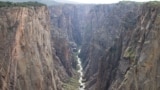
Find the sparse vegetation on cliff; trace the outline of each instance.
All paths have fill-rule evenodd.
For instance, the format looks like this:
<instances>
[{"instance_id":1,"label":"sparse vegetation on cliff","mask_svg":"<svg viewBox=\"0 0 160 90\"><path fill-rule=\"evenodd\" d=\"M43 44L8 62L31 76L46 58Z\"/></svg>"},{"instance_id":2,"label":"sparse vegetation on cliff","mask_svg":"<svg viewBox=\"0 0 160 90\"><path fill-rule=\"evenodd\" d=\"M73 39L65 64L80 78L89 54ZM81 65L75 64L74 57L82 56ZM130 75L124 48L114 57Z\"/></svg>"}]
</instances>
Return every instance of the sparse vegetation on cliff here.
<instances>
[{"instance_id":1,"label":"sparse vegetation on cliff","mask_svg":"<svg viewBox=\"0 0 160 90\"><path fill-rule=\"evenodd\" d=\"M151 1L147 3L150 5L153 6L160 6L160 2L158 1Z\"/></svg>"},{"instance_id":2,"label":"sparse vegetation on cliff","mask_svg":"<svg viewBox=\"0 0 160 90\"><path fill-rule=\"evenodd\" d=\"M46 5L38 2L30 2L32 1L28 2L17 3L19 2L15 3L11 2L4 2L0 1L0 7L13 7L18 6L22 7L35 6L44 6Z\"/></svg>"},{"instance_id":3,"label":"sparse vegetation on cliff","mask_svg":"<svg viewBox=\"0 0 160 90\"><path fill-rule=\"evenodd\" d=\"M125 50L124 55L124 57L133 59L135 56L135 52L131 49L133 48L129 47Z\"/></svg>"},{"instance_id":4,"label":"sparse vegetation on cliff","mask_svg":"<svg viewBox=\"0 0 160 90\"><path fill-rule=\"evenodd\" d=\"M78 75L75 75L75 76L69 79L68 82L63 84L64 90L76 90L79 86L78 79Z\"/></svg>"}]
</instances>

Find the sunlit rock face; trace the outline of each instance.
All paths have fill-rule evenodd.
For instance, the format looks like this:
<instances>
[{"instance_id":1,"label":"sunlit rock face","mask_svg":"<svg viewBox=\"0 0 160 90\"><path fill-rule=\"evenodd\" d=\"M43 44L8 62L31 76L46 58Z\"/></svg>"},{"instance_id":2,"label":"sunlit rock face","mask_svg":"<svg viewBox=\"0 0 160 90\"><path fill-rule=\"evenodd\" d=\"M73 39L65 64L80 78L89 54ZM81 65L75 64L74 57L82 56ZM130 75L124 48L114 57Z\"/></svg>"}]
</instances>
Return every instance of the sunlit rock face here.
<instances>
[{"instance_id":1,"label":"sunlit rock face","mask_svg":"<svg viewBox=\"0 0 160 90\"><path fill-rule=\"evenodd\" d=\"M0 61L0 89L3 90L52 90L56 90L56 86L55 84L53 68L54 68L53 63L51 47L50 38L49 15L48 10L46 6L38 6L34 7L33 6L29 7L5 7L0 8Z\"/></svg>"}]
</instances>

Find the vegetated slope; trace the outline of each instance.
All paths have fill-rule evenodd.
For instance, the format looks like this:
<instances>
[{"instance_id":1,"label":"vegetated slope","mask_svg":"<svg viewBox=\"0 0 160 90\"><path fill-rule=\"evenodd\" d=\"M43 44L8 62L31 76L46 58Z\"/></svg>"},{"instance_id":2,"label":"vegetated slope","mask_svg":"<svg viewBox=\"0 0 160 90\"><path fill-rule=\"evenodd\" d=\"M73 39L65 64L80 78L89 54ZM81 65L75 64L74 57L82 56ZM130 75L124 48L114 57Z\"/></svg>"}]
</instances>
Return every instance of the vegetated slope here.
<instances>
[{"instance_id":1,"label":"vegetated slope","mask_svg":"<svg viewBox=\"0 0 160 90\"><path fill-rule=\"evenodd\" d=\"M31 6L29 7L1 7L0 10L0 63L0 89L3 90L53 90L57 90L56 88L54 74L54 68L52 56L51 46L50 39L49 14L48 10L46 6Z\"/></svg>"}]
</instances>

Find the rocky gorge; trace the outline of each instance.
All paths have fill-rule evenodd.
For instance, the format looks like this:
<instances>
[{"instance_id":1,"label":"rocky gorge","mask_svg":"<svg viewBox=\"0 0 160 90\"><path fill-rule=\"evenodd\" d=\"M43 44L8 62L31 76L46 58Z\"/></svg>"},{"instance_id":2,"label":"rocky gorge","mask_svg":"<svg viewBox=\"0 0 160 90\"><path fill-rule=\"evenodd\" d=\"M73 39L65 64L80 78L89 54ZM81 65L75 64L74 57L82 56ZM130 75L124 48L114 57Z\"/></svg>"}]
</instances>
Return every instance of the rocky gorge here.
<instances>
[{"instance_id":1,"label":"rocky gorge","mask_svg":"<svg viewBox=\"0 0 160 90\"><path fill-rule=\"evenodd\" d=\"M72 90L160 90L160 84L159 79L160 73L160 56L159 52L160 44L159 36L160 14L160 2L155 1L144 3L124 1L120 1L122 2L111 4L59 4L59 3L52 6L47 6L43 4L30 2L28 3L4 3L0 2L0 75L0 90Z\"/></svg>"}]
</instances>

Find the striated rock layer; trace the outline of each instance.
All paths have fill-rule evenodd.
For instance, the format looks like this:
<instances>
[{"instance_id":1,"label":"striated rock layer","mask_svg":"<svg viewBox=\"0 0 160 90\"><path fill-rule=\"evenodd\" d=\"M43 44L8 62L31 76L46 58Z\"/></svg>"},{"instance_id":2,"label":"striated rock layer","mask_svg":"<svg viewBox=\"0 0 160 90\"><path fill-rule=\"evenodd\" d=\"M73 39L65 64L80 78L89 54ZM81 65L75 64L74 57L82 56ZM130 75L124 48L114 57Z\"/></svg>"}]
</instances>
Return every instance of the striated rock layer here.
<instances>
[{"instance_id":1,"label":"striated rock layer","mask_svg":"<svg viewBox=\"0 0 160 90\"><path fill-rule=\"evenodd\" d=\"M84 38L85 38L83 44L82 43L82 48L80 56L82 59L85 75L84 77L86 82L86 89L89 90L104 90L102 89L94 89L98 86L96 86L97 83L101 85L104 84L106 85L106 81L108 84L109 80L107 79L111 78L110 75L115 74L107 70L109 67L110 69L109 65L107 68L101 67L100 63L103 63L105 67L107 64L111 64L111 67L112 69L112 64L115 64L116 66L116 61L109 62L105 62L101 60L101 59L109 48L114 45L114 41L118 39L120 37L121 29L121 24L124 23L123 18L127 15L125 14L129 13L136 12L137 8L140 6L133 2L121 2L116 4L102 5L98 5L93 8L90 12L88 16L89 18L88 20ZM102 77L101 79L105 81L105 82L101 81L102 80L98 81L97 76L98 78L99 73L103 73L101 74L106 76ZM135 23L131 17L131 23ZM113 49L113 50L120 47L116 45L114 46L117 47ZM111 74L109 75L105 74L107 73ZM101 72L97 72L100 70L101 70ZM133 14L134 17L134 13Z\"/></svg>"},{"instance_id":2,"label":"striated rock layer","mask_svg":"<svg viewBox=\"0 0 160 90\"><path fill-rule=\"evenodd\" d=\"M4 7L0 8L0 61L0 89L3 90L53 90L57 90L56 87L55 83L53 70L54 66L53 63L51 47L50 38L49 15L48 11L46 6L38 6L34 7L33 6L29 7L9 7L11 8Z\"/></svg>"},{"instance_id":3,"label":"striated rock layer","mask_svg":"<svg viewBox=\"0 0 160 90\"><path fill-rule=\"evenodd\" d=\"M160 4L157 2L151 2L143 4L137 9L132 12L127 13L123 19L123 23L121 23L121 28L119 29L121 32L118 38L114 40L113 45L112 45L106 50L104 55L101 56L96 79L97 80L95 86L90 90L158 90L160 89L159 74L159 55L159 38L159 22ZM87 90L90 89L91 88L87 88Z\"/></svg>"},{"instance_id":4,"label":"striated rock layer","mask_svg":"<svg viewBox=\"0 0 160 90\"><path fill-rule=\"evenodd\" d=\"M129 44L122 46L126 48L124 48L121 54L121 59L120 59L118 68L117 73L121 73L122 74L122 78L120 79L115 79L112 85L109 90L159 90L160 88L160 81L159 83L160 77L159 79L160 71L160 64L159 60L160 54L159 50L160 46L159 47L160 40L159 33L160 17L159 19L160 10L160 6L159 2L150 2L145 4L144 4L139 11L139 15L137 18L137 22L135 27L130 29L132 34L128 34L131 36L127 36L127 37L131 38L127 40L127 43ZM124 62L127 62L125 65ZM125 42L124 39L123 42ZM115 75L118 76L118 74Z\"/></svg>"}]
</instances>

